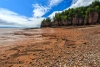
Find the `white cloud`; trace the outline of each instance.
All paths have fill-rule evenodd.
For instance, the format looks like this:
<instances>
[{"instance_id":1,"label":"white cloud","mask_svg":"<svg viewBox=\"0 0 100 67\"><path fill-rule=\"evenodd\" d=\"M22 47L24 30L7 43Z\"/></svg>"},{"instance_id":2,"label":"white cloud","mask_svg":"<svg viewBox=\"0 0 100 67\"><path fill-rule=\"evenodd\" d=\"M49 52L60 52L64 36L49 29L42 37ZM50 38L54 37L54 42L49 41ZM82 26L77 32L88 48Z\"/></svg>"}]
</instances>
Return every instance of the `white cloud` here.
<instances>
[{"instance_id":1,"label":"white cloud","mask_svg":"<svg viewBox=\"0 0 100 67\"><path fill-rule=\"evenodd\" d=\"M33 16L32 17L28 17L20 15L14 12L7 9L1 8L0 9L0 27L6 27L4 26L11 27L39 27L41 22L44 18L45 17L41 17L48 12L52 7L58 4L62 1L64 0L49 0L47 4L49 4L44 6L39 4L34 4L32 5L34 9L33 10Z\"/></svg>"},{"instance_id":2,"label":"white cloud","mask_svg":"<svg viewBox=\"0 0 100 67\"><path fill-rule=\"evenodd\" d=\"M50 17L52 19L55 15L55 13L61 13L63 11L56 11L54 12L47 17Z\"/></svg>"},{"instance_id":3,"label":"white cloud","mask_svg":"<svg viewBox=\"0 0 100 67\"><path fill-rule=\"evenodd\" d=\"M65 10L69 8L74 8L83 6L87 6L91 4L94 0L73 0L72 3L73 4L69 7L63 10ZM54 12L48 16L52 18L55 14L56 13L61 12L63 11L56 11Z\"/></svg>"},{"instance_id":4,"label":"white cloud","mask_svg":"<svg viewBox=\"0 0 100 67\"><path fill-rule=\"evenodd\" d=\"M53 6L57 5L63 1L64 0L49 0L47 4L49 5L42 6L41 4L33 4L33 9L34 7L33 13L33 17L41 17L47 13Z\"/></svg>"},{"instance_id":5,"label":"white cloud","mask_svg":"<svg viewBox=\"0 0 100 67\"><path fill-rule=\"evenodd\" d=\"M83 6L87 6L91 4L94 0L73 0L73 1L72 5L68 8L74 8Z\"/></svg>"},{"instance_id":6,"label":"white cloud","mask_svg":"<svg viewBox=\"0 0 100 67\"><path fill-rule=\"evenodd\" d=\"M13 26L24 27L32 27L39 26L41 22L41 20L45 19L41 17L48 12L52 7L58 4L62 1L64 0L56 0L52 1L54 0L49 0L48 3L48 5L43 6L39 4L33 4L33 9L34 7L33 12L33 17L30 17L22 16L12 11L6 9L0 8L0 21L2 21L2 25L0 25L1 26L3 26L7 24L7 26L11 26L15 25Z\"/></svg>"},{"instance_id":7,"label":"white cloud","mask_svg":"<svg viewBox=\"0 0 100 67\"><path fill-rule=\"evenodd\" d=\"M30 17L22 16L12 11L6 9L0 8L0 26L9 26L22 27L34 27L39 26L41 21L43 18L38 18Z\"/></svg>"},{"instance_id":8,"label":"white cloud","mask_svg":"<svg viewBox=\"0 0 100 67\"><path fill-rule=\"evenodd\" d=\"M56 5L62 2L64 0L49 0L49 6L51 7Z\"/></svg>"},{"instance_id":9,"label":"white cloud","mask_svg":"<svg viewBox=\"0 0 100 67\"><path fill-rule=\"evenodd\" d=\"M74 4L79 0L72 0L72 4Z\"/></svg>"},{"instance_id":10,"label":"white cloud","mask_svg":"<svg viewBox=\"0 0 100 67\"><path fill-rule=\"evenodd\" d=\"M33 9L34 7L33 14L34 17L39 17L43 16L47 11L48 13L48 11L50 8L46 6L44 6L37 4L33 4Z\"/></svg>"}]
</instances>

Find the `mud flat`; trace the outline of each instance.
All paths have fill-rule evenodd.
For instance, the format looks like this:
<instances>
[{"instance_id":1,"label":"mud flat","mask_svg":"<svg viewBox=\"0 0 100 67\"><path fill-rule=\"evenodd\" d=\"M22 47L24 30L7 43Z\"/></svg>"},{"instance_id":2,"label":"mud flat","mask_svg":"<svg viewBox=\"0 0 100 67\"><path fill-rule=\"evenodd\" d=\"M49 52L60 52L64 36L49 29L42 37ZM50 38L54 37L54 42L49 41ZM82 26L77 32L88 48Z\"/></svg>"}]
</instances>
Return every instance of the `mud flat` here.
<instances>
[{"instance_id":1,"label":"mud flat","mask_svg":"<svg viewBox=\"0 0 100 67\"><path fill-rule=\"evenodd\" d=\"M14 31L14 32L10 34L6 34L2 36L0 34L0 66L7 67L100 67L100 26L98 25L94 25L96 26L78 27L70 27L52 28L44 28L38 29L20 30Z\"/></svg>"}]
</instances>

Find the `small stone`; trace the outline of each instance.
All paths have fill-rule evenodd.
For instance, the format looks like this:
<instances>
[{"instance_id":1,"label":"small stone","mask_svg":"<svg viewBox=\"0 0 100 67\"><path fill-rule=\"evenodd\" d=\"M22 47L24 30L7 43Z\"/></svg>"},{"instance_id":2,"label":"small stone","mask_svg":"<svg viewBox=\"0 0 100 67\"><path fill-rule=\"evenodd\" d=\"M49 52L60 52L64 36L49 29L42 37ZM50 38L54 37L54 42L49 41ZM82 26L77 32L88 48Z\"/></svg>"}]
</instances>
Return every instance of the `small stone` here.
<instances>
[{"instance_id":1,"label":"small stone","mask_svg":"<svg viewBox=\"0 0 100 67\"><path fill-rule=\"evenodd\" d=\"M85 41L83 44L87 44Z\"/></svg>"}]
</instances>

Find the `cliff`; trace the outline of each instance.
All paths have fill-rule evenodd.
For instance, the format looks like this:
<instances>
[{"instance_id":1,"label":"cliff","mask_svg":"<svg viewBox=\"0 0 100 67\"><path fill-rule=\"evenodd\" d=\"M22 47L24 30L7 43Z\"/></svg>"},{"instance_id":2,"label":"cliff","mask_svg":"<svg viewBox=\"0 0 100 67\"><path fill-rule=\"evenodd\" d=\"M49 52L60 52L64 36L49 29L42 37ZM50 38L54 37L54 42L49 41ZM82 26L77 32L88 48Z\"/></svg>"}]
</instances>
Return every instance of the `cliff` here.
<instances>
[{"instance_id":1,"label":"cliff","mask_svg":"<svg viewBox=\"0 0 100 67\"><path fill-rule=\"evenodd\" d=\"M83 18L73 17L73 19L69 21L69 20L66 19L66 21L62 21L62 25L61 23L60 26L66 26L71 25L71 21L73 26L86 25L93 24L100 23L100 21L99 17L100 19L99 14L98 12L90 12L88 16L88 18L84 18L83 20ZM50 23L44 22L46 23L41 23L41 27L47 27L54 26L58 26L59 25L58 21L54 21L56 22L52 22L51 26Z\"/></svg>"},{"instance_id":2,"label":"cliff","mask_svg":"<svg viewBox=\"0 0 100 67\"><path fill-rule=\"evenodd\" d=\"M44 19L44 20L41 24L41 27L49 27L56 26L54 27L59 26L72 26L70 25L77 26L84 25L99 24L100 22L100 2L99 1L95 1L90 5L85 7L81 7L69 9L64 11L61 13L56 13L54 17L53 16L53 20L54 21L50 22L45 21L48 20L50 21L50 18Z\"/></svg>"},{"instance_id":3,"label":"cliff","mask_svg":"<svg viewBox=\"0 0 100 67\"><path fill-rule=\"evenodd\" d=\"M49 22L43 22L45 23L41 23L41 27L50 27L51 25L51 23Z\"/></svg>"},{"instance_id":4,"label":"cliff","mask_svg":"<svg viewBox=\"0 0 100 67\"><path fill-rule=\"evenodd\" d=\"M89 19L88 20L89 24L96 24L99 19L98 20L99 16L99 13L97 12L91 12L89 15Z\"/></svg>"}]
</instances>

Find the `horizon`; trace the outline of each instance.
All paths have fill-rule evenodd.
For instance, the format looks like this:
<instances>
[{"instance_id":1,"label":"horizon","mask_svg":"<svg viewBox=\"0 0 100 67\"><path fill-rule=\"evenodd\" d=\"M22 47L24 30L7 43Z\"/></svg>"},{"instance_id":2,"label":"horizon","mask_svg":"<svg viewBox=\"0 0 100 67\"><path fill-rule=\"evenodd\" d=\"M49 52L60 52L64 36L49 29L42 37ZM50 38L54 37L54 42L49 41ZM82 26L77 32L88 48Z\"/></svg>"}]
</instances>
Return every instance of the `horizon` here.
<instances>
[{"instance_id":1,"label":"horizon","mask_svg":"<svg viewBox=\"0 0 100 67\"><path fill-rule=\"evenodd\" d=\"M64 0L47 0L49 1L44 0L38 1L40 0L20 0L22 1L18 0L2 0L0 3L0 28L24 28L40 27L40 24L42 20L48 17L52 18L55 14L56 13L61 12L69 8L74 8L83 6L87 6L91 4L94 0L66 0L68 1Z\"/></svg>"}]
</instances>

